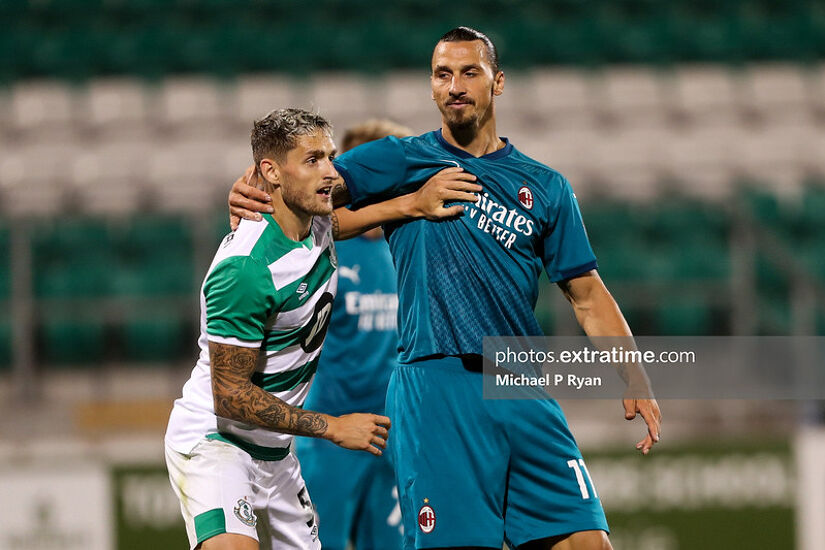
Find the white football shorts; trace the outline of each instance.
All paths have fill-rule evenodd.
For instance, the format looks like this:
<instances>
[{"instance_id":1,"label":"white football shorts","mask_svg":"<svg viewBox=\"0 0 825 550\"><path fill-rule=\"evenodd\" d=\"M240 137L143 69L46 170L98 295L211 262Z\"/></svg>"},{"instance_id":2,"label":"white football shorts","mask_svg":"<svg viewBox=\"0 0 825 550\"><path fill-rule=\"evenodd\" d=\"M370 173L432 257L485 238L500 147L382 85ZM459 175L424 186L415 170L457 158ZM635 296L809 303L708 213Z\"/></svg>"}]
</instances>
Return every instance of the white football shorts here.
<instances>
[{"instance_id":1,"label":"white football shorts","mask_svg":"<svg viewBox=\"0 0 825 550\"><path fill-rule=\"evenodd\" d=\"M234 533L248 536L258 541L261 549L321 549L316 517L295 455L291 451L283 460L271 461L257 460L241 449L223 441L203 438L189 454L182 454L166 446L166 461L172 487L179 498L191 549L205 540L222 533Z\"/></svg>"}]
</instances>

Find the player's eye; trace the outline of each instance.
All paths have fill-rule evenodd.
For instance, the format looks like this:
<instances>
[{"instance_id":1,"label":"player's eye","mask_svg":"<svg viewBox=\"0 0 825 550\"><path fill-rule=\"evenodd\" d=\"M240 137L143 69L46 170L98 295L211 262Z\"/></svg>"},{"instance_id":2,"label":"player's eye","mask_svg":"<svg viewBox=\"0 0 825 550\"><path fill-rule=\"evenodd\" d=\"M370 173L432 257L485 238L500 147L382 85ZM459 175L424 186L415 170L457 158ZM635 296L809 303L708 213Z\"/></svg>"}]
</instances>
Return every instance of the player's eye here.
<instances>
[{"instance_id":1,"label":"player's eye","mask_svg":"<svg viewBox=\"0 0 825 550\"><path fill-rule=\"evenodd\" d=\"M313 157L308 158L306 162L309 164L316 164L317 162L317 158L313 156Z\"/></svg>"}]
</instances>

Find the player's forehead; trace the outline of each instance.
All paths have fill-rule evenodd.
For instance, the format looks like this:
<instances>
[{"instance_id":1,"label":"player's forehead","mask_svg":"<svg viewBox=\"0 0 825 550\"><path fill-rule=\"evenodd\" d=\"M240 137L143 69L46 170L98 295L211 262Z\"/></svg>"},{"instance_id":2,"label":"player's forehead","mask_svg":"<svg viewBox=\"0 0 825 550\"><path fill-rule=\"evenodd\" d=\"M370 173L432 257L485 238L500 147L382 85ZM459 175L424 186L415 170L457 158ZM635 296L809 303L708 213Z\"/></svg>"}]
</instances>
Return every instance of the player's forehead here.
<instances>
[{"instance_id":1,"label":"player's forehead","mask_svg":"<svg viewBox=\"0 0 825 550\"><path fill-rule=\"evenodd\" d=\"M484 43L480 40L474 40L470 41L443 41L438 43L434 50L432 58L432 69L434 70L439 67L447 67L453 69L464 67L470 65L477 65L492 70L490 65L486 47Z\"/></svg>"},{"instance_id":2,"label":"player's forehead","mask_svg":"<svg viewBox=\"0 0 825 550\"><path fill-rule=\"evenodd\" d=\"M295 146L290 152L290 154L297 154L302 156L313 151L319 151L327 155L334 153L336 148L333 139L332 133L325 130L319 129L310 133L297 136Z\"/></svg>"}]
</instances>

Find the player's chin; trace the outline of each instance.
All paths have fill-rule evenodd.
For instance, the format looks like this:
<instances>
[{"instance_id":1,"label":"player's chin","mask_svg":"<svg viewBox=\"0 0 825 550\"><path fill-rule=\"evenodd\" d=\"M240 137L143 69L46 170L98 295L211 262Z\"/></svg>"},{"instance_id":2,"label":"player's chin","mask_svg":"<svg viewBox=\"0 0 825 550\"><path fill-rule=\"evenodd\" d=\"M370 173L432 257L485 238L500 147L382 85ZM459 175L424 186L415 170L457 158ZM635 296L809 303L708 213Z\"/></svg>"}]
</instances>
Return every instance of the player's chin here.
<instances>
[{"instance_id":1,"label":"player's chin","mask_svg":"<svg viewBox=\"0 0 825 550\"><path fill-rule=\"evenodd\" d=\"M463 130L471 127L475 125L477 118L473 112L450 112L446 118L447 123L450 128L454 130Z\"/></svg>"},{"instance_id":2,"label":"player's chin","mask_svg":"<svg viewBox=\"0 0 825 550\"><path fill-rule=\"evenodd\" d=\"M313 215L320 215L318 216L330 215L333 211L333 206L331 198L327 197L328 198L322 198L317 200L313 206L311 213Z\"/></svg>"}]
</instances>

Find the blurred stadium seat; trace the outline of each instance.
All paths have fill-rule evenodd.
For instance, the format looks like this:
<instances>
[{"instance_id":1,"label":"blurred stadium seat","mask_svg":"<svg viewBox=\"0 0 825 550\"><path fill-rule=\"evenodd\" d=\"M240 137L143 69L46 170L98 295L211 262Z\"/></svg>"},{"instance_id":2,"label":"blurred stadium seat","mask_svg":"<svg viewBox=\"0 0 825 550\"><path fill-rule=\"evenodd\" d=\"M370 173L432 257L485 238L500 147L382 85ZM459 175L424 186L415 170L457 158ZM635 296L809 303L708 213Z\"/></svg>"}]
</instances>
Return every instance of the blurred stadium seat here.
<instances>
[{"instance_id":1,"label":"blurred stadium seat","mask_svg":"<svg viewBox=\"0 0 825 550\"><path fill-rule=\"evenodd\" d=\"M128 362L151 362L161 364L180 360L191 361L195 344L191 330L186 330L192 323L192 313L187 307L183 311L166 308L159 308L153 310L127 314L122 326L123 359Z\"/></svg>"},{"instance_id":2,"label":"blurred stadium seat","mask_svg":"<svg viewBox=\"0 0 825 550\"><path fill-rule=\"evenodd\" d=\"M647 67L631 67L609 68L602 73L598 105L611 120L619 121L619 125L626 127L647 127L664 125L671 109L668 104L666 75L662 75Z\"/></svg>"},{"instance_id":3,"label":"blurred stadium seat","mask_svg":"<svg viewBox=\"0 0 825 550\"><path fill-rule=\"evenodd\" d=\"M14 133L23 134L30 137L53 139L57 137L64 138L72 133L72 125L76 122L77 94L71 87L60 81L41 81L27 82L16 83L12 89L9 108L10 130Z\"/></svg>"},{"instance_id":4,"label":"blurred stadium seat","mask_svg":"<svg viewBox=\"0 0 825 550\"><path fill-rule=\"evenodd\" d=\"M236 84L235 97L235 105L236 113L235 118L244 130L248 131L252 127L252 122L263 117L273 109L293 105L298 99L292 81L285 75L264 76L249 76L240 78Z\"/></svg>"},{"instance_id":5,"label":"blurred stadium seat","mask_svg":"<svg viewBox=\"0 0 825 550\"><path fill-rule=\"evenodd\" d=\"M150 115L154 94L147 90L142 82L132 78L110 79L97 79L90 81L85 93L85 107L81 122L87 125L93 131L104 133L108 136L130 137L132 138L146 136L150 129Z\"/></svg>"},{"instance_id":6,"label":"blurred stadium seat","mask_svg":"<svg viewBox=\"0 0 825 550\"><path fill-rule=\"evenodd\" d=\"M100 367L108 354L108 348L112 340L108 335L106 324L101 315L92 313L80 314L76 311L62 310L49 311L39 325L39 361L50 366L69 366Z\"/></svg>"}]
</instances>

